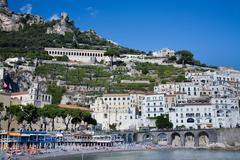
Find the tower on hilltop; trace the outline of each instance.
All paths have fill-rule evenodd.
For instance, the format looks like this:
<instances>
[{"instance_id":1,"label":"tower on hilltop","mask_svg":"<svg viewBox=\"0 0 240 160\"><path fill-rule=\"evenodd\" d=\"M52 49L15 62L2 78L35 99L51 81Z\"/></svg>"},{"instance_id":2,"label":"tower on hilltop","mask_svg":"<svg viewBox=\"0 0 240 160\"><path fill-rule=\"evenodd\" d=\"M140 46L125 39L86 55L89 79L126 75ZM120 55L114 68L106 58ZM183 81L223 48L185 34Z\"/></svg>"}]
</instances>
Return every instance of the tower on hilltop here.
<instances>
[{"instance_id":1,"label":"tower on hilltop","mask_svg":"<svg viewBox=\"0 0 240 160\"><path fill-rule=\"evenodd\" d=\"M7 0L0 0L0 8L8 8L8 4Z\"/></svg>"}]
</instances>

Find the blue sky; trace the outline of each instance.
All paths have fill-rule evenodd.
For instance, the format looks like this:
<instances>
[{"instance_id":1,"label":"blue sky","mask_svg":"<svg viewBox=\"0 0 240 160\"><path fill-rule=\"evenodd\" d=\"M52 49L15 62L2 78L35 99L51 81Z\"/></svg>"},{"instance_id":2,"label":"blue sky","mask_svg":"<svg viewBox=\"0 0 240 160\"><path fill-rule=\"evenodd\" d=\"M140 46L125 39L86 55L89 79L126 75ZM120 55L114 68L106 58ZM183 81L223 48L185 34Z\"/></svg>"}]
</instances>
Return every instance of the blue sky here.
<instances>
[{"instance_id":1,"label":"blue sky","mask_svg":"<svg viewBox=\"0 0 240 160\"><path fill-rule=\"evenodd\" d=\"M193 52L196 58L210 65L231 66L240 69L240 63L238 63L240 56L240 0L9 0L9 4L11 9L16 12L29 12L43 16L46 19L50 19L53 15L57 16L63 11L68 12L70 16L81 30L95 29L99 35L112 40L124 46L147 51L153 51L164 47L168 47L176 50L187 49Z\"/></svg>"}]
</instances>

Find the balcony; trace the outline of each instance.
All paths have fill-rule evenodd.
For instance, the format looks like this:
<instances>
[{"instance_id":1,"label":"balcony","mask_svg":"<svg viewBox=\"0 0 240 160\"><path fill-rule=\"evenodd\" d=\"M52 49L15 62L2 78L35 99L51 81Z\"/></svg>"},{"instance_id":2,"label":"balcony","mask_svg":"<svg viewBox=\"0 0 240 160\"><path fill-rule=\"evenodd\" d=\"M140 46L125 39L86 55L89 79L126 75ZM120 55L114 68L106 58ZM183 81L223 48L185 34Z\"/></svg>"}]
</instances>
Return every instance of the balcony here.
<instances>
[{"instance_id":1,"label":"balcony","mask_svg":"<svg viewBox=\"0 0 240 160\"><path fill-rule=\"evenodd\" d=\"M163 113L164 111L165 110L158 111L160 110L156 111L158 110L154 111L146 111L146 113Z\"/></svg>"}]
</instances>

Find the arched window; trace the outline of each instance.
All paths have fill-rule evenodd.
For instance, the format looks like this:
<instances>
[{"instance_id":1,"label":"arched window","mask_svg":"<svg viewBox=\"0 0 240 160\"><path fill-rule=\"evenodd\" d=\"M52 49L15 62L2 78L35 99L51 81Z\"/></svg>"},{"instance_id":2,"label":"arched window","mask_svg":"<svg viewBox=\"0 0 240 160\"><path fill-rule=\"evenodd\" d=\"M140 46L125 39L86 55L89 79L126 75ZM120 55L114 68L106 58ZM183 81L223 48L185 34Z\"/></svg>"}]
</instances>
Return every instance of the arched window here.
<instances>
[{"instance_id":1,"label":"arched window","mask_svg":"<svg viewBox=\"0 0 240 160\"><path fill-rule=\"evenodd\" d=\"M194 123L194 119L192 118L188 118L187 121L187 123Z\"/></svg>"}]
</instances>

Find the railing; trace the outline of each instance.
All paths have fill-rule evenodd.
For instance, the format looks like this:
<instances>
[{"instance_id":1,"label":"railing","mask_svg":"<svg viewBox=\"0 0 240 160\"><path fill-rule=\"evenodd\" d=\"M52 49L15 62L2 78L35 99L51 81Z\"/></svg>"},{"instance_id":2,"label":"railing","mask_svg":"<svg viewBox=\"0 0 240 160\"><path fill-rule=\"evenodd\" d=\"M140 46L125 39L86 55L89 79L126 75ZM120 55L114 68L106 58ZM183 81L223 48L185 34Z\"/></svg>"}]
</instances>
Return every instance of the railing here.
<instances>
[{"instance_id":1,"label":"railing","mask_svg":"<svg viewBox=\"0 0 240 160\"><path fill-rule=\"evenodd\" d=\"M146 113L160 113L165 112L163 110L161 111L157 110L159 111L146 111Z\"/></svg>"}]
</instances>

